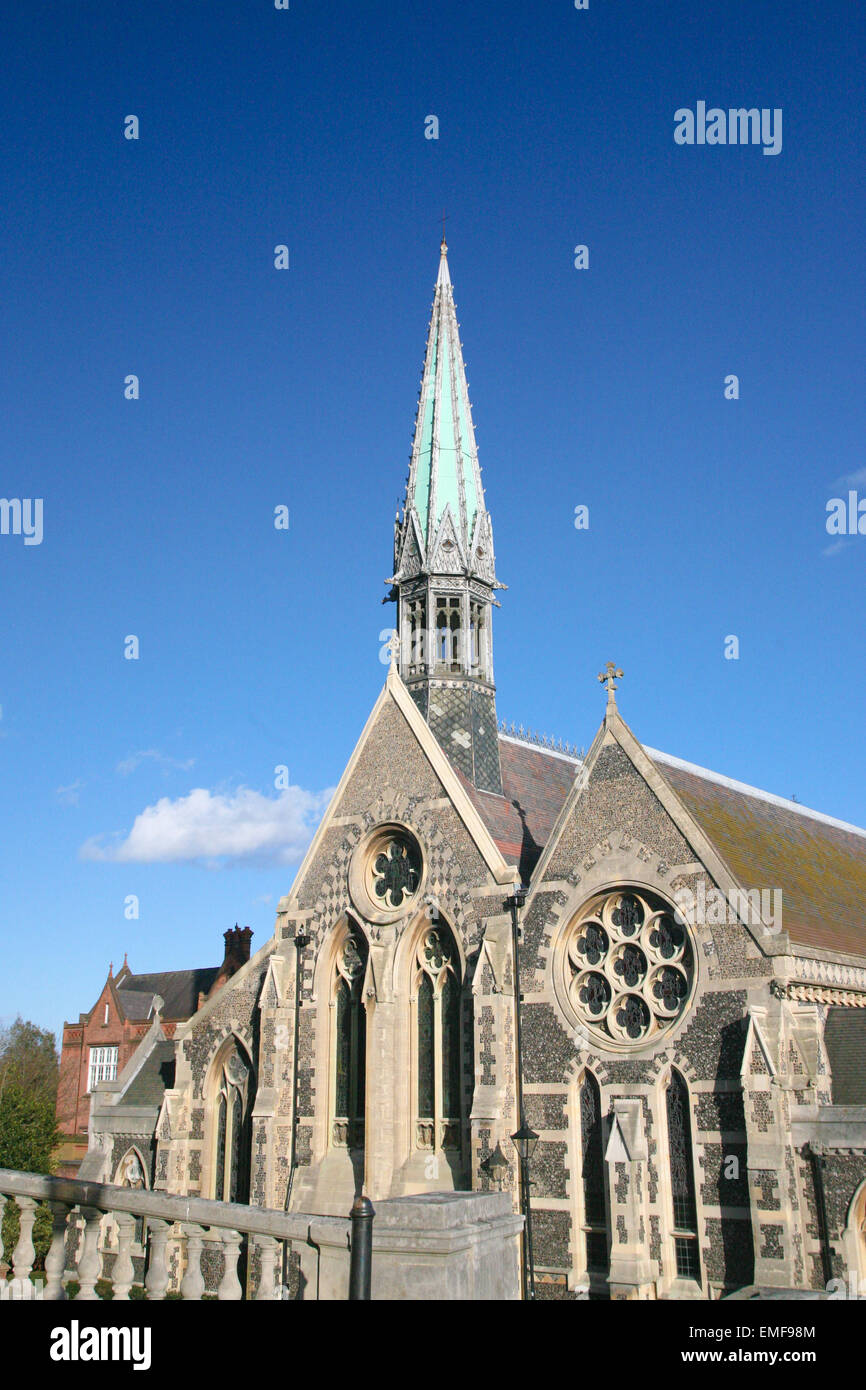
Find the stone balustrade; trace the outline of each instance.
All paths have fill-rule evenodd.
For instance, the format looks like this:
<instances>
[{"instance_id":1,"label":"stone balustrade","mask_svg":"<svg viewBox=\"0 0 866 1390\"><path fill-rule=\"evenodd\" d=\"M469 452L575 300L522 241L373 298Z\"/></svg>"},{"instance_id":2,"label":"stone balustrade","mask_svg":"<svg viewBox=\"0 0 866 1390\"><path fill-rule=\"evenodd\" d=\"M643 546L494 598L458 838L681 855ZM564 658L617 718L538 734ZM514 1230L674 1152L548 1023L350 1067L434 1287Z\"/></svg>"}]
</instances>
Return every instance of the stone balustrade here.
<instances>
[{"instance_id":1,"label":"stone balustrade","mask_svg":"<svg viewBox=\"0 0 866 1390\"><path fill-rule=\"evenodd\" d=\"M209 1296L225 1301L301 1299L346 1300L349 1291L350 1219L279 1211L94 1182L47 1177L0 1169L0 1209L12 1198L20 1210L20 1231L13 1257L13 1280L0 1283L0 1298L66 1299L68 1285L77 1285L76 1300L96 1300L99 1280L108 1280L115 1300L128 1300L136 1282L150 1301L163 1301L168 1295L195 1302ZM379 1300L507 1300L519 1298L518 1241L523 1219L513 1213L509 1193L439 1192L377 1201L373 1230L372 1297ZM30 1278L35 1257L32 1235L38 1206L44 1202L51 1208L52 1230L42 1289L34 1295ZM109 1262L100 1246L100 1229L109 1217L117 1229ZM142 1245L134 1244L137 1225Z\"/></svg>"},{"instance_id":2,"label":"stone balustrade","mask_svg":"<svg viewBox=\"0 0 866 1390\"><path fill-rule=\"evenodd\" d=\"M99 1246L100 1228L107 1215L115 1218L117 1237L109 1279L115 1300L129 1300L134 1281L133 1242L137 1217L143 1219L146 1269L144 1284L146 1298L160 1302L170 1291L186 1300L201 1300L207 1293L220 1300L345 1297L339 1286L348 1280L349 1219L305 1215L104 1184L41 1176L0 1169L0 1208L13 1198L20 1211L19 1235L12 1261L13 1282L8 1294L0 1282L0 1297L66 1299L66 1283L78 1284L77 1301L97 1299L96 1283L106 1275ZM45 1284L30 1293L35 1252L31 1235L39 1203L47 1202L52 1214L52 1236L45 1262ZM328 1279L323 1292L317 1239L323 1237L330 1248L344 1253L345 1279ZM211 1268L222 1267L219 1280L210 1283L203 1268L202 1255Z\"/></svg>"}]
</instances>

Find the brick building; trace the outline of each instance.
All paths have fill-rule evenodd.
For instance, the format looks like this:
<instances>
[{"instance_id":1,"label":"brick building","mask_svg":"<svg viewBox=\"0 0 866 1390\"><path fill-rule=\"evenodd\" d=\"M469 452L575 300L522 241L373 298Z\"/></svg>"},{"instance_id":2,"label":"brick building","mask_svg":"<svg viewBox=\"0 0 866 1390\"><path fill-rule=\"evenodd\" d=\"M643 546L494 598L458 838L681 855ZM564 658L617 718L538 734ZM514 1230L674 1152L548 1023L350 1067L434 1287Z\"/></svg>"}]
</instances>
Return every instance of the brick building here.
<instances>
[{"instance_id":1,"label":"brick building","mask_svg":"<svg viewBox=\"0 0 866 1390\"><path fill-rule=\"evenodd\" d=\"M150 1028L155 1014L159 1012L165 1037L172 1038L178 1024L184 1022L249 959L252 930L236 927L224 933L224 956L222 966L134 975L125 958L121 971L114 977L112 965L96 1003L75 1022L64 1023L62 1041L56 1114L58 1126L64 1137L59 1153L59 1175L74 1177L87 1147L91 1098L95 1085L103 1081L113 1082L125 1067Z\"/></svg>"}]
</instances>

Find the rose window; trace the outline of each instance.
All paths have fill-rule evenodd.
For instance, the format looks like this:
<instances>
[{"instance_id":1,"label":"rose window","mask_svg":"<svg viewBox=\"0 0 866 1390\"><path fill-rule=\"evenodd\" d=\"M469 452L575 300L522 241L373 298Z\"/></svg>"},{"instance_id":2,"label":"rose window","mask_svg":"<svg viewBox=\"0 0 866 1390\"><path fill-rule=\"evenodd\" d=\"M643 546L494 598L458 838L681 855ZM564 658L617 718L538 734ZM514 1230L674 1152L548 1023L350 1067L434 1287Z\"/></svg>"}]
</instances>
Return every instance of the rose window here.
<instances>
[{"instance_id":1,"label":"rose window","mask_svg":"<svg viewBox=\"0 0 866 1390\"><path fill-rule=\"evenodd\" d=\"M390 838L370 860L370 887L373 900L387 910L397 909L405 905L417 893L421 874L420 858L413 843L403 836Z\"/></svg>"},{"instance_id":2,"label":"rose window","mask_svg":"<svg viewBox=\"0 0 866 1390\"><path fill-rule=\"evenodd\" d=\"M643 891L607 892L592 899L582 910L567 939L567 986L569 999L582 1024L600 1041L620 1046L638 1045L669 1029L683 1013L691 993L694 974L694 958L686 928L676 920L673 909L659 897Z\"/></svg>"}]
</instances>

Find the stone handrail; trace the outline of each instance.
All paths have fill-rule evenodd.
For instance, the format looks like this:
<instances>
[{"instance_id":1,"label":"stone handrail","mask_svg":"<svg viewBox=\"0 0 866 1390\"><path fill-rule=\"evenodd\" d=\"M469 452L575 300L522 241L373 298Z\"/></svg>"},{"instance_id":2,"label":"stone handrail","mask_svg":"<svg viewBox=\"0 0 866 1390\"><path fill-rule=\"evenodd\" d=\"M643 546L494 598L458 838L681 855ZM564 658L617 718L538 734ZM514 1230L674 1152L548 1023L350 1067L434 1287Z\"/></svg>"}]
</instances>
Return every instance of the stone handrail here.
<instances>
[{"instance_id":1,"label":"stone handrail","mask_svg":"<svg viewBox=\"0 0 866 1390\"><path fill-rule=\"evenodd\" d=\"M77 1300L97 1299L96 1283L108 1279L115 1300L129 1299L131 1288L143 1285L146 1298L157 1301L169 1295L195 1301L211 1295L221 1300L345 1300L350 1294L350 1219L295 1213L89 1181L48 1177L0 1169L0 1211L5 1200L15 1200L20 1211L20 1232L13 1258L13 1280L0 1279L0 1298L66 1299L70 1283L78 1285ZM438 1191L376 1201L372 1246L372 1299L447 1300L515 1299L519 1297L518 1244L523 1219L513 1211L511 1193ZM51 1245L45 1258L45 1285L36 1293L31 1278L35 1256L32 1234L39 1204L45 1202L52 1213Z\"/></svg>"},{"instance_id":2,"label":"stone handrail","mask_svg":"<svg viewBox=\"0 0 866 1390\"><path fill-rule=\"evenodd\" d=\"M174 1282L183 1299L200 1299L207 1290L200 1259L207 1244L221 1247L224 1273L215 1293L219 1299L236 1300L245 1296L238 1275L238 1262L245 1244L248 1254L258 1251L256 1300L265 1301L289 1296L279 1279L289 1252L297 1256L298 1276L309 1297L319 1297L319 1247L347 1251L351 1224L347 1218L313 1216L101 1183L52 1177L0 1169L0 1198L14 1199L20 1209L20 1232L13 1259L14 1280L11 1296L0 1282L0 1297L65 1299L64 1274L67 1264L74 1261L79 1300L96 1298L95 1286L102 1275L105 1251L100 1249L100 1229L109 1215L117 1226L118 1240L112 1275L114 1297L127 1300L137 1272L142 1276L147 1262L146 1297L160 1301ZM53 1215L52 1243L45 1260L46 1284L39 1295L31 1293L31 1275L35 1253L31 1236L39 1202L48 1203ZM145 1223L138 1272L133 1264L136 1219ZM172 1249L181 1249L174 1266L185 1265L182 1279L172 1275ZM74 1233L70 1215L77 1215L84 1231Z\"/></svg>"},{"instance_id":3,"label":"stone handrail","mask_svg":"<svg viewBox=\"0 0 866 1390\"><path fill-rule=\"evenodd\" d=\"M0 1168L0 1195L32 1197L39 1202L61 1201L71 1206L95 1207L105 1212L121 1212L173 1222L188 1223L283 1239L308 1240L311 1225L330 1228L333 1236L344 1230L348 1239L350 1224L348 1218L317 1216L301 1213L287 1213L259 1207L234 1204L196 1197L177 1196L162 1192L32 1174Z\"/></svg>"}]
</instances>

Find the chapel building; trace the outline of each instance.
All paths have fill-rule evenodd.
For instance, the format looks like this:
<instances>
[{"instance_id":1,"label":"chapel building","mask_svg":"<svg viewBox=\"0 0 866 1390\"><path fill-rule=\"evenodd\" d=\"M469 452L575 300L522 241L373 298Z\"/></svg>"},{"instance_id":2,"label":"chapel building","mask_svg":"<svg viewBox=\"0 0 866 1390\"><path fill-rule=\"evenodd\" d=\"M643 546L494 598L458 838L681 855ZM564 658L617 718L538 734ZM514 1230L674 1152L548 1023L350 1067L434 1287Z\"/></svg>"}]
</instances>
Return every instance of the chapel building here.
<instances>
[{"instance_id":1,"label":"chapel building","mask_svg":"<svg viewBox=\"0 0 866 1390\"><path fill-rule=\"evenodd\" d=\"M159 1012L109 1094L97 1086L83 1176L116 1182L134 1144L148 1187L314 1213L345 1215L361 1189L375 1201L404 1194L505 1185L518 1200L513 1133L517 1127L515 1010L509 901L521 885L522 1072L527 1121L539 1137L531 1168L535 1272L543 1296L714 1299L744 1288L806 1293L866 1271L866 831L642 745L617 708L617 669L607 666L605 714L586 755L503 728L497 717L492 618L500 591L444 240L427 340L405 503L396 522L390 591L398 619L387 679L266 943L168 1037ZM151 1100L145 1121L127 1097L144 1076ZM175 1067L167 1087L156 1076L168 1051Z\"/></svg>"}]
</instances>

